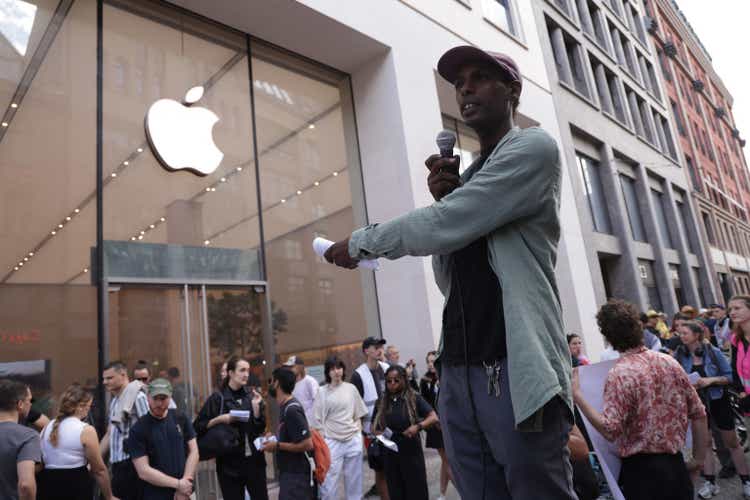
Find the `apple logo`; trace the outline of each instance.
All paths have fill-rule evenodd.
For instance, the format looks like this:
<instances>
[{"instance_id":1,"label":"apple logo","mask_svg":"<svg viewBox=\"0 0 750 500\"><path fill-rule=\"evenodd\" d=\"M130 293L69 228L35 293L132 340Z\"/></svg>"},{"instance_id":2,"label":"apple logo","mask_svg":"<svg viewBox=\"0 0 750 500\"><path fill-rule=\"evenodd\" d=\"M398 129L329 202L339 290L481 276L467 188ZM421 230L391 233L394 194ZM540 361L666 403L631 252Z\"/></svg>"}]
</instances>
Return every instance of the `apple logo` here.
<instances>
[{"instance_id":1,"label":"apple logo","mask_svg":"<svg viewBox=\"0 0 750 500\"><path fill-rule=\"evenodd\" d=\"M191 106L203 97L204 89L201 85L188 90L183 103L170 99L161 99L152 104L147 113L145 120L146 136L154 155L163 166L170 171L187 170L202 176L213 173L222 161L224 154L214 143L212 135L212 128L219 119L216 114L205 108Z\"/></svg>"}]
</instances>

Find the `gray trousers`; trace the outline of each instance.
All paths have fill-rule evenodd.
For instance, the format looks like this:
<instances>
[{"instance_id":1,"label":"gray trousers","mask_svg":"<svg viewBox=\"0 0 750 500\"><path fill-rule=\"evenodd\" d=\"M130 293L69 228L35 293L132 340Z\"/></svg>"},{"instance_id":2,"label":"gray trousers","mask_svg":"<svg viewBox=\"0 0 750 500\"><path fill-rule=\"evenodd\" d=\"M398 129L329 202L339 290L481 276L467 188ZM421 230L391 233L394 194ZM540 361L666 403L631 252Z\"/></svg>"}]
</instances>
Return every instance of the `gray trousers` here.
<instances>
[{"instance_id":1,"label":"gray trousers","mask_svg":"<svg viewBox=\"0 0 750 500\"><path fill-rule=\"evenodd\" d=\"M502 365L499 397L488 394L488 378L483 367L441 366L441 383L438 406L445 447L458 492L464 500L512 499L517 500L578 500L573 488L572 470L567 443L572 424L569 410L560 398L555 397L545 405L543 415L543 430L539 432L518 432L515 427L507 374L507 366L504 360Z\"/></svg>"}]
</instances>

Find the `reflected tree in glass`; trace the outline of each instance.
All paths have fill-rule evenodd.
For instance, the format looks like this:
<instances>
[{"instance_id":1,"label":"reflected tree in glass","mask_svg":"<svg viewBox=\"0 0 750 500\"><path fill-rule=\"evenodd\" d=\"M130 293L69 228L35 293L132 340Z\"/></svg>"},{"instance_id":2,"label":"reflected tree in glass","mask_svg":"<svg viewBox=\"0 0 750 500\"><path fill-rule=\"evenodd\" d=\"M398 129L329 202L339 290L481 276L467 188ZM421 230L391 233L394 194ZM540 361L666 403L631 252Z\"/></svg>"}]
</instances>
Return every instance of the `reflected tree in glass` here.
<instances>
[{"instance_id":1,"label":"reflected tree in glass","mask_svg":"<svg viewBox=\"0 0 750 500\"><path fill-rule=\"evenodd\" d=\"M260 300L259 296L250 291L241 293L223 292L220 298L210 294L207 298L211 350L216 354L219 363L223 363L227 358L235 354L243 357L254 365L262 363L264 357L262 317ZM272 302L272 325L273 343L276 344L278 335L287 331L288 316L284 310L277 308L276 304Z\"/></svg>"}]
</instances>

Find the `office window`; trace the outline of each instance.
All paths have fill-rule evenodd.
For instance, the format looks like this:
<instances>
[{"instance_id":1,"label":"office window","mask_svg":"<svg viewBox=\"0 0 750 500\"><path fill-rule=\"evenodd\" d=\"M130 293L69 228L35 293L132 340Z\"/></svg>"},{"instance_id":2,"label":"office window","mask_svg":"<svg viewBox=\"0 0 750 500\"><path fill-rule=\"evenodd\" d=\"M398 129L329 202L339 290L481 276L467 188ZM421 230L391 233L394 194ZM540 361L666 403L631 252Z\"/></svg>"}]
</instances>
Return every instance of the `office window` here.
<instances>
[{"instance_id":1,"label":"office window","mask_svg":"<svg viewBox=\"0 0 750 500\"><path fill-rule=\"evenodd\" d=\"M661 92L658 80L656 75L655 70L652 64L644 59L646 71L643 76L653 94L660 100L661 98Z\"/></svg>"},{"instance_id":2,"label":"office window","mask_svg":"<svg viewBox=\"0 0 750 500\"><path fill-rule=\"evenodd\" d=\"M638 260L638 265L642 282L647 292L648 298L648 307L658 311L662 310L662 304L655 278L652 262L647 260Z\"/></svg>"},{"instance_id":3,"label":"office window","mask_svg":"<svg viewBox=\"0 0 750 500\"><path fill-rule=\"evenodd\" d=\"M666 217L666 197L661 193L652 189L651 191L651 195L654 207L655 216L661 237L662 237L663 243L667 248L674 248L674 245Z\"/></svg>"},{"instance_id":4,"label":"office window","mask_svg":"<svg viewBox=\"0 0 750 500\"><path fill-rule=\"evenodd\" d=\"M622 15L622 9L621 0L608 0L608 2L610 6L617 15L619 17L623 16Z\"/></svg>"},{"instance_id":5,"label":"office window","mask_svg":"<svg viewBox=\"0 0 750 500\"><path fill-rule=\"evenodd\" d=\"M677 212L678 222L681 226L681 230L684 235L689 252L695 253L695 245L692 233L688 231L688 226L687 221L691 220L689 212L689 208L687 204L677 200Z\"/></svg>"},{"instance_id":6,"label":"office window","mask_svg":"<svg viewBox=\"0 0 750 500\"><path fill-rule=\"evenodd\" d=\"M563 32L561 28L549 22L548 28L558 75L558 78L563 82L574 87L577 91L586 97L590 97L583 60L582 51L580 44L567 34Z\"/></svg>"},{"instance_id":7,"label":"office window","mask_svg":"<svg viewBox=\"0 0 750 500\"><path fill-rule=\"evenodd\" d=\"M605 74L611 97L615 117L622 123L627 126L628 124L626 113L626 106L625 101L621 87L619 83L619 79L612 72L605 68Z\"/></svg>"},{"instance_id":8,"label":"office window","mask_svg":"<svg viewBox=\"0 0 750 500\"><path fill-rule=\"evenodd\" d=\"M621 38L621 42L623 49L626 64L629 71L631 75L638 81L642 81L638 67L635 57L634 50L630 42L624 34L617 32Z\"/></svg>"},{"instance_id":9,"label":"office window","mask_svg":"<svg viewBox=\"0 0 750 500\"><path fill-rule=\"evenodd\" d=\"M512 9L511 0L482 0L482 4L485 17L494 24L506 31L517 36L519 34L514 19L514 14Z\"/></svg>"},{"instance_id":10,"label":"office window","mask_svg":"<svg viewBox=\"0 0 750 500\"><path fill-rule=\"evenodd\" d=\"M626 86L625 87L625 91L627 96L630 114L630 118L637 135L644 136L644 127L641 116L640 111L638 99L634 91Z\"/></svg>"},{"instance_id":11,"label":"office window","mask_svg":"<svg viewBox=\"0 0 750 500\"><path fill-rule=\"evenodd\" d=\"M645 45L647 45L647 41L642 19L638 12L631 6L632 21L635 28L635 32L639 40Z\"/></svg>"},{"instance_id":12,"label":"office window","mask_svg":"<svg viewBox=\"0 0 750 500\"><path fill-rule=\"evenodd\" d=\"M665 117L660 114L656 114L661 124L661 129L664 135L664 139L666 142L666 149L664 152L669 155L673 159L677 160L677 153L674 138L668 121Z\"/></svg>"},{"instance_id":13,"label":"office window","mask_svg":"<svg viewBox=\"0 0 750 500\"><path fill-rule=\"evenodd\" d=\"M635 181L627 176L620 175L620 180L625 202L633 239L637 241L647 242L648 241L639 206L638 198L636 191Z\"/></svg>"},{"instance_id":14,"label":"office window","mask_svg":"<svg viewBox=\"0 0 750 500\"><path fill-rule=\"evenodd\" d=\"M701 192L701 184L695 166L692 161L691 157L686 155L685 158L686 163L692 184L694 189Z\"/></svg>"},{"instance_id":15,"label":"office window","mask_svg":"<svg viewBox=\"0 0 750 500\"><path fill-rule=\"evenodd\" d=\"M677 125L678 131L683 137L686 136L686 132L684 123L681 111L675 102L675 101L670 99L671 108Z\"/></svg>"},{"instance_id":16,"label":"office window","mask_svg":"<svg viewBox=\"0 0 750 500\"><path fill-rule=\"evenodd\" d=\"M590 62L595 81L594 87L597 93L599 102L602 110L611 114L613 113L613 104L607 79L605 66L598 60L594 57L590 55Z\"/></svg>"},{"instance_id":17,"label":"office window","mask_svg":"<svg viewBox=\"0 0 750 500\"><path fill-rule=\"evenodd\" d=\"M650 113L650 109L647 103L639 97L637 99L638 105L640 112L643 125L644 135L647 140L652 144L659 146L654 129L653 128L652 117Z\"/></svg>"},{"instance_id":18,"label":"office window","mask_svg":"<svg viewBox=\"0 0 750 500\"><path fill-rule=\"evenodd\" d=\"M716 245L716 238L709 214L706 212L701 212L701 216L708 240L711 245Z\"/></svg>"},{"instance_id":19,"label":"office window","mask_svg":"<svg viewBox=\"0 0 750 500\"><path fill-rule=\"evenodd\" d=\"M611 54L611 49L608 45L607 40L607 36L608 30L603 12L590 0L588 4L594 30L596 40L602 49Z\"/></svg>"},{"instance_id":20,"label":"office window","mask_svg":"<svg viewBox=\"0 0 750 500\"><path fill-rule=\"evenodd\" d=\"M553 3L561 10L567 15L572 17L572 13L570 5L567 0L553 0Z\"/></svg>"},{"instance_id":21,"label":"office window","mask_svg":"<svg viewBox=\"0 0 750 500\"><path fill-rule=\"evenodd\" d=\"M579 153L576 154L584 190L587 199L595 231L610 234L612 233L608 211L601 181L600 166L598 162Z\"/></svg>"},{"instance_id":22,"label":"office window","mask_svg":"<svg viewBox=\"0 0 750 500\"><path fill-rule=\"evenodd\" d=\"M672 81L672 75L668 65L668 62L665 55L663 51L657 48L657 57L660 63L661 68L664 76L668 81Z\"/></svg>"}]
</instances>

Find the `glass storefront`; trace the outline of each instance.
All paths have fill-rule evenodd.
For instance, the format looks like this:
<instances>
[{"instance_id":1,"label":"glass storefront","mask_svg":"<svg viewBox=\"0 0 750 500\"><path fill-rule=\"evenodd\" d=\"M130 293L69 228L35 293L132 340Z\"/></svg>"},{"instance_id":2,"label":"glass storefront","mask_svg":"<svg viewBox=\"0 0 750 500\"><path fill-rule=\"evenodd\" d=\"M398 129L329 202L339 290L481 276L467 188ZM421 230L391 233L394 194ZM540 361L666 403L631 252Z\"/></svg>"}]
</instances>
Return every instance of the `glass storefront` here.
<instances>
[{"instance_id":1,"label":"glass storefront","mask_svg":"<svg viewBox=\"0 0 750 500\"><path fill-rule=\"evenodd\" d=\"M311 242L316 235L335 239L366 222L349 77L166 4L142 1L0 0L0 111L5 110L0 141L0 375L25 376L46 411L69 383L98 384L98 349L107 360L120 359L132 367L138 359L148 362L154 375L178 368L185 395L180 404L193 412L216 385L221 363L234 353L248 358L261 381L269 368L294 354L302 357L312 374L322 376L321 364L332 351L342 355L350 367L359 362L361 338L377 333L377 314L372 273L339 272L312 253ZM98 269L97 245L101 245L103 269Z\"/></svg>"}]
</instances>

